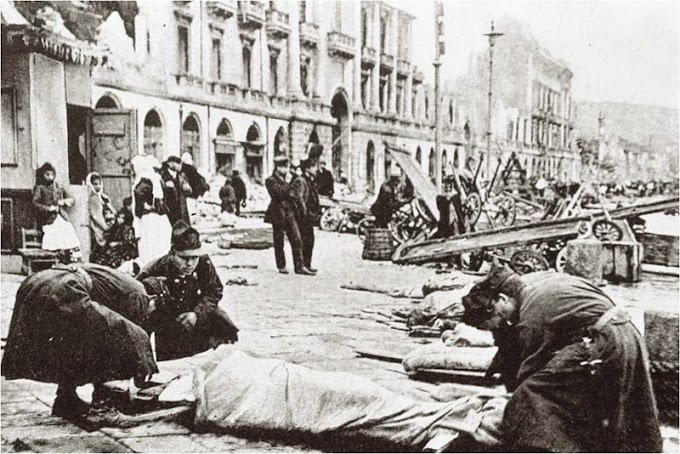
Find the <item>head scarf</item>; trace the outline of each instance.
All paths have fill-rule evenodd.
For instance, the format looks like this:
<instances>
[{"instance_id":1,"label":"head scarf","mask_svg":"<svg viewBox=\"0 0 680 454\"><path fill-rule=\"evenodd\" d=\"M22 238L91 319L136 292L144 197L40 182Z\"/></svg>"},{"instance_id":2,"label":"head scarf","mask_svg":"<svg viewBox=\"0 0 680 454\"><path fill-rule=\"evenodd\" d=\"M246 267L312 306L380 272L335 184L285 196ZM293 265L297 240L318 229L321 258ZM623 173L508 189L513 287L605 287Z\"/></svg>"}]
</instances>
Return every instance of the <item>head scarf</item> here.
<instances>
[{"instance_id":1,"label":"head scarf","mask_svg":"<svg viewBox=\"0 0 680 454\"><path fill-rule=\"evenodd\" d=\"M85 182L91 193L98 195L101 199L101 197L103 193L103 180L101 176L98 172L90 172L87 176ZM102 182L102 186L100 191L98 193L94 188L92 180L96 178L99 178Z\"/></svg>"},{"instance_id":2,"label":"head scarf","mask_svg":"<svg viewBox=\"0 0 680 454\"><path fill-rule=\"evenodd\" d=\"M137 155L131 161L136 178L133 187L137 186L144 177L152 182L153 194L154 199L163 199L163 189L160 176L154 169L160 167L159 161L153 155Z\"/></svg>"}]
</instances>

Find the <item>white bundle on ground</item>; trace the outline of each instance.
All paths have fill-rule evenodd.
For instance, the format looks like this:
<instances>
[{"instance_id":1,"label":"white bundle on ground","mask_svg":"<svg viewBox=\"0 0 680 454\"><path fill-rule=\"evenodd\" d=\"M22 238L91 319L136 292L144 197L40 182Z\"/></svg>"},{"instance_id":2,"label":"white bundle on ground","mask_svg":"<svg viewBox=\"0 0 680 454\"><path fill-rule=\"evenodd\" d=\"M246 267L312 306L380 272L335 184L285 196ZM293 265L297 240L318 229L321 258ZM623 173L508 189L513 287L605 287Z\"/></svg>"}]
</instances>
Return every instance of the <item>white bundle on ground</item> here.
<instances>
[{"instance_id":1,"label":"white bundle on ground","mask_svg":"<svg viewBox=\"0 0 680 454\"><path fill-rule=\"evenodd\" d=\"M497 347L453 347L441 344L427 346L416 350L408 354L401 363L407 373L414 373L420 370L427 369L456 370L486 371L490 365L494 356L497 351Z\"/></svg>"},{"instance_id":2,"label":"white bundle on ground","mask_svg":"<svg viewBox=\"0 0 680 454\"><path fill-rule=\"evenodd\" d=\"M494 347L494 341L492 333L489 331L480 330L476 328L460 322L453 330L448 330L443 332L441 338L446 346L457 347Z\"/></svg>"},{"instance_id":3,"label":"white bundle on ground","mask_svg":"<svg viewBox=\"0 0 680 454\"><path fill-rule=\"evenodd\" d=\"M193 388L196 404L196 423L232 429L257 429L318 434L331 433L347 435L358 435L408 446L419 449L435 438L454 440L460 432L469 433L476 441L490 446L498 443L498 428L505 404L490 396L468 396L449 402L423 402L392 392L362 377L345 373L317 371L279 360L254 358L230 346L221 346L210 359L195 370ZM165 390L173 394L171 387Z\"/></svg>"}]
</instances>

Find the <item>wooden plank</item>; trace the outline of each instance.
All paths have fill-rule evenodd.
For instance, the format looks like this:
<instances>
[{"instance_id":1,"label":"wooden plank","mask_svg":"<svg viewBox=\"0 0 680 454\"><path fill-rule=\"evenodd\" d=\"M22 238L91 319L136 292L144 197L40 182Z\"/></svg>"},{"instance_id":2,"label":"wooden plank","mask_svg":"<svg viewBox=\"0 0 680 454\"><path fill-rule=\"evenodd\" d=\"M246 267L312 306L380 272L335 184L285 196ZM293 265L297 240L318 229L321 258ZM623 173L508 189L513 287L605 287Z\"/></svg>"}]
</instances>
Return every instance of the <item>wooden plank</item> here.
<instances>
[{"instance_id":1,"label":"wooden plank","mask_svg":"<svg viewBox=\"0 0 680 454\"><path fill-rule=\"evenodd\" d=\"M391 352L374 350L369 351L367 350L361 350L358 349L354 351L358 356L373 359L394 363L402 363L403 357L395 354Z\"/></svg>"},{"instance_id":2,"label":"wooden plank","mask_svg":"<svg viewBox=\"0 0 680 454\"><path fill-rule=\"evenodd\" d=\"M432 183L429 177L422 170L420 165L408 151L404 149L388 143L386 149L388 151L410 180L418 197L422 199L430 214L434 220L439 219L439 213L436 202L436 198L439 192Z\"/></svg>"}]
</instances>

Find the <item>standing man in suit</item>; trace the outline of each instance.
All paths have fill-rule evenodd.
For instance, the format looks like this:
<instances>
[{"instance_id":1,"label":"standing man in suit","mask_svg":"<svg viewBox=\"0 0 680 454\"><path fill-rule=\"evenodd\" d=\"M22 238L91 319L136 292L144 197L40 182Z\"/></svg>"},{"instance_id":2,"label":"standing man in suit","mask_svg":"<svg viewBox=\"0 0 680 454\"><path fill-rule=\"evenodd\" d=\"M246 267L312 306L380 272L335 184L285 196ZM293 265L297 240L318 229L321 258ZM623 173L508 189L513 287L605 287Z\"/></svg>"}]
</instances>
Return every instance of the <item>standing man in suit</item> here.
<instances>
[{"instance_id":1,"label":"standing man in suit","mask_svg":"<svg viewBox=\"0 0 680 454\"><path fill-rule=\"evenodd\" d=\"M317 189L319 194L332 198L334 191L334 180L333 176L330 171L326 170L326 162L322 160L320 163L320 169L318 175L316 179L316 183Z\"/></svg>"},{"instance_id":2,"label":"standing man in suit","mask_svg":"<svg viewBox=\"0 0 680 454\"><path fill-rule=\"evenodd\" d=\"M232 185L236 198L235 214L240 217L240 209L246 207L247 191L245 183L241 177L238 170L233 170L232 175Z\"/></svg>"},{"instance_id":3,"label":"standing man in suit","mask_svg":"<svg viewBox=\"0 0 680 454\"><path fill-rule=\"evenodd\" d=\"M160 173L163 184L164 200L168 210L168 217L172 226L180 219L190 226L190 219L186 199L191 193L192 189L182 172L182 163L179 157L175 156L170 156L164 163Z\"/></svg>"},{"instance_id":4,"label":"standing man in suit","mask_svg":"<svg viewBox=\"0 0 680 454\"><path fill-rule=\"evenodd\" d=\"M299 202L301 208L297 214L297 220L302 241L303 261L306 268L315 274L316 269L312 268L311 262L315 240L314 233L314 225L320 220L320 211L319 196L314 179L317 172L317 168L312 159L310 158L300 162L301 175L293 180L292 185Z\"/></svg>"},{"instance_id":5,"label":"standing man in suit","mask_svg":"<svg viewBox=\"0 0 680 454\"><path fill-rule=\"evenodd\" d=\"M272 224L276 265L280 273L287 274L284 250L284 233L288 238L292 251L295 270L296 274L309 275L314 274L304 266L300 233L295 217L295 195L290 183L292 178L288 159L284 157L275 157L274 162L275 170L271 177L266 179L265 184L271 199L270 204L265 214L265 222Z\"/></svg>"}]
</instances>

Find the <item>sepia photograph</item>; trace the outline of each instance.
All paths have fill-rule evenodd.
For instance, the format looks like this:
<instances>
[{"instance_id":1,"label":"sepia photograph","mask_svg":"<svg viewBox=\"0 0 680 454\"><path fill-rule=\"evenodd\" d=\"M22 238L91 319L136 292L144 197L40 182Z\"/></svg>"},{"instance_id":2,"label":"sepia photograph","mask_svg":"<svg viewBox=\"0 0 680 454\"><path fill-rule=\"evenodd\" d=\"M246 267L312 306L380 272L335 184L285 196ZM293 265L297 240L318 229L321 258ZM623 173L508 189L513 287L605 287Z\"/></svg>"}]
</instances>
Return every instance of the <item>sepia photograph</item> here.
<instances>
[{"instance_id":1,"label":"sepia photograph","mask_svg":"<svg viewBox=\"0 0 680 454\"><path fill-rule=\"evenodd\" d=\"M398 0L214 0L32 1L0 0L2 124L1 152L0 452L153 453L256 452L680 452L680 262L680 1Z\"/></svg>"}]
</instances>

